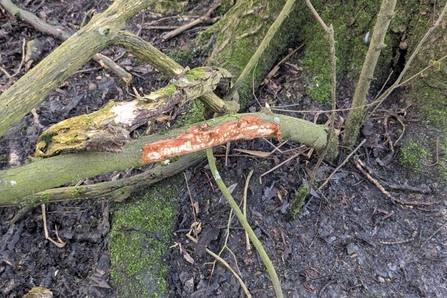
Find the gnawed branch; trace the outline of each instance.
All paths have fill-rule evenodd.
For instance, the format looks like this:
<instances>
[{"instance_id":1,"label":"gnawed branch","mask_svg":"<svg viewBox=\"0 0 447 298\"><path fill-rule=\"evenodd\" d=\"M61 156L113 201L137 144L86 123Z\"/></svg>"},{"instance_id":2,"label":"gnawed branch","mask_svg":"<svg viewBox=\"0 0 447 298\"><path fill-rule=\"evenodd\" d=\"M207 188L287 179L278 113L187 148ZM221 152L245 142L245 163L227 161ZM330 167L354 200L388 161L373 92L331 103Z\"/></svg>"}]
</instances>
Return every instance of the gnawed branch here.
<instances>
[{"instance_id":1,"label":"gnawed branch","mask_svg":"<svg viewBox=\"0 0 447 298\"><path fill-rule=\"evenodd\" d=\"M189 71L181 77L174 80L169 85L150 94L129 102L115 102L111 101L103 108L92 113L82 115L65 120L54 125L41 134L37 143L35 157L48 157L63 152L93 151L108 152L120 152L123 146L131 140L130 133L138 127L159 116L163 113L214 90L221 81L226 80L228 85L231 75L226 70L208 67L200 67Z\"/></svg>"},{"instance_id":2,"label":"gnawed branch","mask_svg":"<svg viewBox=\"0 0 447 298\"><path fill-rule=\"evenodd\" d=\"M74 183L87 177L91 177L113 171L125 170L134 167L140 167L144 164L141 160L143 148L162 140L178 141L182 142L184 134L192 129L202 130L206 128L212 132L228 123L238 123L241 118L243 122L246 117L254 117L263 125L278 125L277 135L281 135L283 139L290 140L305 144L319 150L323 150L327 144L327 128L304 120L287 116L269 113L242 114L228 115L216 118L185 128L175 129L165 134L161 134L146 136L133 140L124 147L122 151L117 153L103 152L82 152L74 154L68 154L39 159L21 167L0 171L0 206L18 205L24 197L69 183ZM218 142L212 142L213 147ZM184 154L180 152L175 155ZM181 146L181 142L176 144ZM224 142L229 140L225 138Z\"/></svg>"}]
</instances>

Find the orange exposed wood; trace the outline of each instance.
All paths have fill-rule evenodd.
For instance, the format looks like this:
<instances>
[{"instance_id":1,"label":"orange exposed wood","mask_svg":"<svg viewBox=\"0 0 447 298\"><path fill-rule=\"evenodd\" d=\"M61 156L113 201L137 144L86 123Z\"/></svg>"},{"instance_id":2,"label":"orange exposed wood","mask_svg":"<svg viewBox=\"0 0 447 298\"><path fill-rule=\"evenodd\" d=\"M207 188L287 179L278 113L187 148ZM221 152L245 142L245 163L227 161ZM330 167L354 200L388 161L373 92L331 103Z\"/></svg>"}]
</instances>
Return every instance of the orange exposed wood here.
<instances>
[{"instance_id":1,"label":"orange exposed wood","mask_svg":"<svg viewBox=\"0 0 447 298\"><path fill-rule=\"evenodd\" d=\"M253 116L242 116L239 120L230 122L210 128L208 124L204 124L192 127L180 135L174 138L162 140L144 145L141 160L144 163L150 163L162 161L173 157L199 151L232 141L243 140L251 140L256 138L269 137L275 136L281 139L280 128L278 124L267 122L263 122L260 118Z\"/></svg>"}]
</instances>

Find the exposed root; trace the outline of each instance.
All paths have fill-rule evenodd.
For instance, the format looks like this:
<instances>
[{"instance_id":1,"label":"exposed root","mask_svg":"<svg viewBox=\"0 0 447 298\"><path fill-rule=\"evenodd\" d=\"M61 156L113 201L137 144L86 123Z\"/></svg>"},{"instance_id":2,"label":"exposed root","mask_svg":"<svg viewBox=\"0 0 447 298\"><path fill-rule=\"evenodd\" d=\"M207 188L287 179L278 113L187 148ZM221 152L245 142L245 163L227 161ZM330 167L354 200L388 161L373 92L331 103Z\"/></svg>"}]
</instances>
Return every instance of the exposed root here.
<instances>
[{"instance_id":1,"label":"exposed root","mask_svg":"<svg viewBox=\"0 0 447 298\"><path fill-rule=\"evenodd\" d=\"M358 168L360 172L382 192L386 197L390 199L394 202L402 205L423 206L428 206L436 204L436 202L422 202L410 201L406 201L396 198L389 193L383 186L366 171L366 165L359 159L358 158L355 162L356 167Z\"/></svg>"}]
</instances>

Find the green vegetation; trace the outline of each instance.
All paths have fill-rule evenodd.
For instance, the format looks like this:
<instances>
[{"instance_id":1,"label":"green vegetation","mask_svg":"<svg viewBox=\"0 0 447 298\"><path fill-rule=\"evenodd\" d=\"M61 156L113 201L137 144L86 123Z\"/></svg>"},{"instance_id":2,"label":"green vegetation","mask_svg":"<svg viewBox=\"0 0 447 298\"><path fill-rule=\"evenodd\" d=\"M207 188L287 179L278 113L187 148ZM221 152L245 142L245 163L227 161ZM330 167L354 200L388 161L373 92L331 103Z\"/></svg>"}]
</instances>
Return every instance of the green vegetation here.
<instances>
[{"instance_id":1,"label":"green vegetation","mask_svg":"<svg viewBox=\"0 0 447 298\"><path fill-rule=\"evenodd\" d=\"M179 48L174 50L169 53L169 56L176 62L185 67L189 65L193 62L196 57L196 50L194 45L191 46L187 48Z\"/></svg>"},{"instance_id":2,"label":"green vegetation","mask_svg":"<svg viewBox=\"0 0 447 298\"><path fill-rule=\"evenodd\" d=\"M367 33L372 31L374 18L370 17L375 15L379 9L380 2L369 5L365 5L362 3L351 2L344 5L332 4L325 1L311 1L327 25L332 24L334 28L336 45L337 67L337 75L340 81L344 76L349 74L350 80L358 78L368 47L364 43L364 38ZM331 75L329 42L325 32L313 17L307 9L302 13L306 14L301 18L313 24L313 26L303 25L303 38L306 44L304 52L303 67L303 77L308 85L307 93L315 101L322 104L330 104Z\"/></svg>"},{"instance_id":3,"label":"green vegetation","mask_svg":"<svg viewBox=\"0 0 447 298\"><path fill-rule=\"evenodd\" d=\"M407 145L401 148L400 157L399 159L402 165L408 168L413 170L413 173L420 173L424 170L424 165L429 157L429 152L421 145L411 140Z\"/></svg>"},{"instance_id":4,"label":"green vegetation","mask_svg":"<svg viewBox=\"0 0 447 298\"><path fill-rule=\"evenodd\" d=\"M293 219L300 211L304 203L305 199L310 192L310 188L307 186L302 186L297 193L295 197L295 199L292 203L289 212L290 218Z\"/></svg>"},{"instance_id":5,"label":"green vegetation","mask_svg":"<svg viewBox=\"0 0 447 298\"><path fill-rule=\"evenodd\" d=\"M113 215L113 223L109 247L112 268L111 273L113 284L117 297L164 297L166 289L166 275L167 269L164 265L163 258L167 252L174 219L176 215L177 204L175 200L182 186L182 176L176 176L161 183L124 204L119 206Z\"/></svg>"},{"instance_id":6,"label":"green vegetation","mask_svg":"<svg viewBox=\"0 0 447 298\"><path fill-rule=\"evenodd\" d=\"M192 109L186 114L184 120L187 125L191 125L205 120L204 118L205 106L201 101L197 100L195 100Z\"/></svg>"}]
</instances>

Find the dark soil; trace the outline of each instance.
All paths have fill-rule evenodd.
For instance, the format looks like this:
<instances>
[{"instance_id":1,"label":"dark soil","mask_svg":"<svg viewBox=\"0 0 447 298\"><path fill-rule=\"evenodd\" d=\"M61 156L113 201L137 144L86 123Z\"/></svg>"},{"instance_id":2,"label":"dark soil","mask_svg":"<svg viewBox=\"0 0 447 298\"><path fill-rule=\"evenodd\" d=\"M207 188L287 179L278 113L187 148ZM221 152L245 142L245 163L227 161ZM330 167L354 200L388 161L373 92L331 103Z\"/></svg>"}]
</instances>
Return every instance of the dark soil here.
<instances>
[{"instance_id":1,"label":"dark soil","mask_svg":"<svg viewBox=\"0 0 447 298\"><path fill-rule=\"evenodd\" d=\"M445 183L436 182L429 172L415 175L397 163L398 149L390 146L399 136L400 123L387 113L392 111L397 115L406 105L401 94L396 94L386 111L379 112L363 130L363 137L368 140L356 155L367 164L371 174L396 198L403 201L434 202L433 206L403 205L389 198L363 175L351 161L337 172L323 189L308 196L300 213L293 218L288 213L300 187L310 181L315 173L317 185L321 185L349 152L341 151L340 160L333 164L324 163L313 173L318 157L299 144L262 140L233 143L227 161L224 154L216 153L220 173L236 200L242 201L245 182L250 170L254 171L247 191L247 218L273 262L282 283L282 289L287 297L447 297L447 230L446 226ZM54 238L57 225L61 238L68 243L64 248L58 248L44 238L41 208L34 209L14 224L9 223L18 212L18 208L0 208L0 297L21 297L36 285L50 288L56 297L112 297L114 293L107 242L111 219L109 215L115 206L108 201L91 199L87 201L56 203L46 205L48 225ZM241 287L232 274L206 253L205 247L216 253L225 248L221 255L243 279L253 297L274 297L272 286L264 265L254 249L247 250L244 232L213 180L205 162L186 173L189 187L185 190L172 242L182 244L183 253L176 246L167 250L169 297L244 297ZM30 114L0 139L0 168L4 169L26 163L27 157L32 154L38 135L47 127L69 117L93 111L104 105L109 99L132 100L122 82L93 62L89 62L47 98L35 111L36 116ZM320 110L325 108L310 103L300 79L300 52L282 67L277 76L259 90L257 97L263 107L267 101L270 106L290 110L281 112L297 117L324 122L328 117ZM60 42L35 30L30 26L9 16L0 7L0 66L11 74L16 72L22 58L22 42L34 39L39 40L41 52L30 68L53 50ZM62 2L46 1L21 1L22 7L37 14L48 22L55 23L73 32L75 25L81 24L84 12L92 8L102 12L110 1L84 1ZM129 28L168 54L179 54L178 49L186 50L200 29L196 28L169 42L163 42L160 37L164 31L144 29L147 23L160 18L145 11L129 21ZM102 51L134 75L134 85L140 94L147 93L168 82L148 65L142 65L119 48L110 48ZM26 72L25 65L12 80L0 73L0 91L4 91ZM202 224L198 244L194 244L185 236L194 222ZM348 85L340 89L339 108L346 108L352 90ZM266 159L233 149L241 149L272 152L279 144L283 145ZM81 184L121 177L119 172L97 178L85 179ZM183 63L192 67L202 64L205 57L196 57ZM157 25L178 25L180 18L169 18ZM412 123L406 129L425 130L421 124ZM249 111L260 110L259 104L254 98ZM416 187L402 190L392 189L395 185ZM194 215L190 199L199 204ZM401 113L399 117L406 122L412 111L408 110L407 118ZM316 111L311 113L296 112L291 109ZM208 9L204 6L204 10L191 13L201 15ZM386 118L388 127L386 132L383 123ZM293 108L284 106L294 104Z\"/></svg>"}]
</instances>

